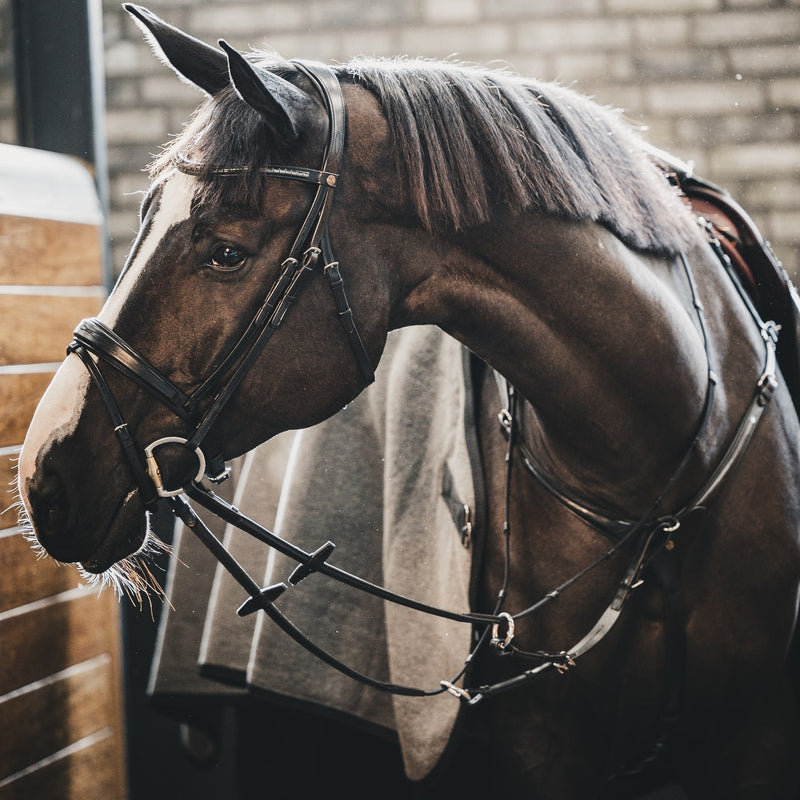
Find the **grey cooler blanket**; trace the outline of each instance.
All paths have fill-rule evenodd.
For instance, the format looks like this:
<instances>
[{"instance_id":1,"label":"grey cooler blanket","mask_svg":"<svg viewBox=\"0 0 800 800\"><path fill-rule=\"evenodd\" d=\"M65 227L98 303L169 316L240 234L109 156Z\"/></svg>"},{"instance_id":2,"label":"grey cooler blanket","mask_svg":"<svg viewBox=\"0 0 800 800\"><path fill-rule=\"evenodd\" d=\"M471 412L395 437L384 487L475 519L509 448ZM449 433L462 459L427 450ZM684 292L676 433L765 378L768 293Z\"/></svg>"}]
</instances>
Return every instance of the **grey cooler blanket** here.
<instances>
[{"instance_id":1,"label":"grey cooler blanket","mask_svg":"<svg viewBox=\"0 0 800 800\"><path fill-rule=\"evenodd\" d=\"M244 512L310 552L331 539L337 546L329 563L425 603L461 612L468 611L475 541L463 535L458 511L468 506L473 515L481 481L466 350L435 327L421 327L391 333L374 384L335 417L315 427L277 437L239 460L224 491ZM241 619L234 612L247 596L189 533L179 528L168 578L169 602L162 617L149 690L157 701L223 696L240 699L250 693L304 703L398 735L408 777L422 780L436 765L455 727L461 703L448 693L424 698L393 696L362 685L320 661L291 640L264 613ZM315 573L282 595L276 604L306 635L356 670L383 681L434 690L460 672L471 645L471 626L401 608ZM211 526L252 576L266 585L286 580L296 564L253 539L214 520Z\"/></svg>"}]
</instances>

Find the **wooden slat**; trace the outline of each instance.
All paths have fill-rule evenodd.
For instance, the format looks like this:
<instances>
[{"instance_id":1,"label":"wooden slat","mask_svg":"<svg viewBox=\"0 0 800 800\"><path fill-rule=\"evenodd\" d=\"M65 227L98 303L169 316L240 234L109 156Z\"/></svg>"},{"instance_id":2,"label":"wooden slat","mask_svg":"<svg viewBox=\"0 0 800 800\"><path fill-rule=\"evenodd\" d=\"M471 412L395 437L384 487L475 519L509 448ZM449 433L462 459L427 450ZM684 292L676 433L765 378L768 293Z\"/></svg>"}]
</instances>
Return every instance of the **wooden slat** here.
<instances>
[{"instance_id":1,"label":"wooden slat","mask_svg":"<svg viewBox=\"0 0 800 800\"><path fill-rule=\"evenodd\" d=\"M0 454L0 530L15 526L17 522L17 514L12 510L8 510L15 501L15 493L14 489L16 478L17 453Z\"/></svg>"},{"instance_id":2,"label":"wooden slat","mask_svg":"<svg viewBox=\"0 0 800 800\"><path fill-rule=\"evenodd\" d=\"M112 716L115 706L112 688L114 684L112 662L109 656L102 657L78 664L65 671L38 683L29 685L25 690L0 697L0 717L3 721L4 734L0 751L0 780L5 778L67 747L71 744L112 724ZM6 735L13 730L13 736Z\"/></svg>"},{"instance_id":3,"label":"wooden slat","mask_svg":"<svg viewBox=\"0 0 800 800\"><path fill-rule=\"evenodd\" d=\"M80 162L60 155L0 144L0 321L0 800L39 798L57 800L122 800L126 797L120 644L119 605L113 591L98 594L81 587L76 569L36 557L17 526L15 509L3 513L15 500L7 490L15 475L17 454L36 407L63 356L74 326L81 318L96 314L102 304L102 217L92 177Z\"/></svg>"},{"instance_id":4,"label":"wooden slat","mask_svg":"<svg viewBox=\"0 0 800 800\"><path fill-rule=\"evenodd\" d=\"M42 765L5 782L0 782L0 800L23 800L57 798L61 800L122 800L127 795L123 775L116 760L118 750L113 729L104 729L46 761Z\"/></svg>"},{"instance_id":5,"label":"wooden slat","mask_svg":"<svg viewBox=\"0 0 800 800\"><path fill-rule=\"evenodd\" d=\"M30 217L5 215L0 217L0 284L17 285L53 285L90 286L101 282L102 266L99 228L95 225L66 222Z\"/></svg>"},{"instance_id":6,"label":"wooden slat","mask_svg":"<svg viewBox=\"0 0 800 800\"><path fill-rule=\"evenodd\" d=\"M5 372L0 375L0 420L0 448L20 444L23 440L37 404L53 376L54 372Z\"/></svg>"},{"instance_id":7,"label":"wooden slat","mask_svg":"<svg viewBox=\"0 0 800 800\"><path fill-rule=\"evenodd\" d=\"M92 658L117 647L118 607L116 597L107 590L98 598L95 592L69 592L48 602L36 604L24 613L6 612L0 615L0 640L3 656L0 660L0 696L64 669L72 664ZM72 575L71 582L72 588L77 584L75 569L64 567L64 576Z\"/></svg>"},{"instance_id":8,"label":"wooden slat","mask_svg":"<svg viewBox=\"0 0 800 800\"><path fill-rule=\"evenodd\" d=\"M0 583L0 630L3 630L2 613L77 587L81 581L79 574L73 566L60 564L48 558L38 558L30 544L21 533L8 533L0 537L0 573L3 577ZM87 607L97 613L97 609L90 602ZM90 600L97 599L93 593ZM0 684L0 695L4 691ZM0 642L6 643L1 635ZM0 664L0 675L3 668Z\"/></svg>"},{"instance_id":9,"label":"wooden slat","mask_svg":"<svg viewBox=\"0 0 800 800\"><path fill-rule=\"evenodd\" d=\"M0 287L0 365L60 362L65 356L65 349L71 340L74 328L81 319L96 315L102 305L103 297L101 292L88 289L86 295L70 296L44 296L33 294L4 294Z\"/></svg>"}]
</instances>

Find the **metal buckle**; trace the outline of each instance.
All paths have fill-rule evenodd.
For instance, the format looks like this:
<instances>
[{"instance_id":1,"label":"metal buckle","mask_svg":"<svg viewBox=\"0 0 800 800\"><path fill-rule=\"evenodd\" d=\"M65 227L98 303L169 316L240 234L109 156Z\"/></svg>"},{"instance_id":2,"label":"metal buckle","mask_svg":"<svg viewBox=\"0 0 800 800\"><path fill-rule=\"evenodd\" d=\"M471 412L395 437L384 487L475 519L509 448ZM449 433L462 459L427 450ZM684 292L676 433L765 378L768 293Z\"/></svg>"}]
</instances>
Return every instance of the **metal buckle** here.
<instances>
[{"instance_id":1,"label":"metal buckle","mask_svg":"<svg viewBox=\"0 0 800 800\"><path fill-rule=\"evenodd\" d=\"M165 498L179 495L183 493L185 489L169 490L164 489L160 469L153 452L159 446L172 443L184 445L188 444L188 439L181 437L164 437L153 442L144 448L147 472L155 487L158 495ZM205 473L206 461L202 451L199 447L193 450L198 459L199 468L193 480L197 482L201 481Z\"/></svg>"},{"instance_id":2,"label":"metal buckle","mask_svg":"<svg viewBox=\"0 0 800 800\"><path fill-rule=\"evenodd\" d=\"M766 406L770 401L774 392L778 385L778 381L774 375L769 373L763 373L760 378L757 385L758 403L759 406Z\"/></svg>"},{"instance_id":3,"label":"metal buckle","mask_svg":"<svg viewBox=\"0 0 800 800\"><path fill-rule=\"evenodd\" d=\"M472 540L473 523L472 522L472 512L470 506L466 504L463 504L463 514L464 522L461 528L461 543L466 549L470 548Z\"/></svg>"},{"instance_id":4,"label":"metal buckle","mask_svg":"<svg viewBox=\"0 0 800 800\"><path fill-rule=\"evenodd\" d=\"M513 424L513 419L509 409L504 408L497 414L498 421L501 427L502 433L507 440L510 436Z\"/></svg>"},{"instance_id":5,"label":"metal buckle","mask_svg":"<svg viewBox=\"0 0 800 800\"><path fill-rule=\"evenodd\" d=\"M470 693L466 690L453 684L449 681L441 680L440 685L448 691L452 695L460 699L463 699L468 701L472 700Z\"/></svg>"},{"instance_id":6,"label":"metal buckle","mask_svg":"<svg viewBox=\"0 0 800 800\"><path fill-rule=\"evenodd\" d=\"M577 665L575 661L565 650L559 655L563 660L559 661L553 660L553 666L559 674L564 674Z\"/></svg>"}]
</instances>

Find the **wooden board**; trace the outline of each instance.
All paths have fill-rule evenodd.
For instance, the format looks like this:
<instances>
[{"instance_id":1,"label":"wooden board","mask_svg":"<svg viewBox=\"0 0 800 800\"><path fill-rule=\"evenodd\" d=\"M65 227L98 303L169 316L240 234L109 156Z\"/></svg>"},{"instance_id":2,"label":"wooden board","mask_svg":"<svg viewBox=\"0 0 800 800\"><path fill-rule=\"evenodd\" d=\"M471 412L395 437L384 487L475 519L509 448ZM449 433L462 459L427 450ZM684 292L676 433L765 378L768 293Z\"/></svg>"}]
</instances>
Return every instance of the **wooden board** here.
<instances>
[{"instance_id":1,"label":"wooden board","mask_svg":"<svg viewBox=\"0 0 800 800\"><path fill-rule=\"evenodd\" d=\"M96 225L0 214L0 284L25 286L32 285L41 286L62 285L91 286L101 282L101 256L99 231Z\"/></svg>"},{"instance_id":2,"label":"wooden board","mask_svg":"<svg viewBox=\"0 0 800 800\"><path fill-rule=\"evenodd\" d=\"M118 610L117 601L110 591L99 596L84 589L75 589L77 575L73 568L63 568L63 573L72 572L71 589L41 602L21 607L17 611L0 613L0 640L8 657L0 660L0 697L66 669L71 665L111 652L116 644L118 630L114 620ZM37 636L31 636L30 631L35 629Z\"/></svg>"},{"instance_id":3,"label":"wooden board","mask_svg":"<svg viewBox=\"0 0 800 800\"><path fill-rule=\"evenodd\" d=\"M0 800L30 800L34 798L44 799L53 797L53 787L60 787L58 800L106 800L123 797L125 790L120 784L120 777L115 767L119 756L112 729L105 728L65 748L40 762L34 770L23 772L4 780L0 780Z\"/></svg>"},{"instance_id":4,"label":"wooden board","mask_svg":"<svg viewBox=\"0 0 800 800\"><path fill-rule=\"evenodd\" d=\"M59 287L50 287L51 295L8 293L0 285L0 365L13 365L60 362L65 358L65 350L72 338L72 332L79 321L86 317L95 316L102 306L104 294L100 288L87 287L84 293L73 293L57 294Z\"/></svg>"},{"instance_id":5,"label":"wooden board","mask_svg":"<svg viewBox=\"0 0 800 800\"><path fill-rule=\"evenodd\" d=\"M18 455L13 448L8 448L7 452L0 453L0 531L17 525L17 515L11 507L15 502L16 468Z\"/></svg>"},{"instance_id":6,"label":"wooden board","mask_svg":"<svg viewBox=\"0 0 800 800\"><path fill-rule=\"evenodd\" d=\"M102 220L93 180L83 164L69 157L0 144L0 319L0 632L0 800L39 798L61 800L123 800L126 796L125 735L123 718L119 605L115 594L107 589L101 596L81 586L76 568L37 557L18 526L9 484L14 481L18 451L39 400L64 356L74 327L81 318L95 315L103 303L101 229Z\"/></svg>"},{"instance_id":7,"label":"wooden board","mask_svg":"<svg viewBox=\"0 0 800 800\"><path fill-rule=\"evenodd\" d=\"M6 778L83 738L110 726L110 715L113 711L111 659L107 655L73 665L62 672L51 675L46 679L29 685L25 690L0 697L0 715L5 731L26 731L28 735L8 737L0 753L0 779Z\"/></svg>"},{"instance_id":8,"label":"wooden board","mask_svg":"<svg viewBox=\"0 0 800 800\"><path fill-rule=\"evenodd\" d=\"M12 367L0 372L0 410L0 447L5 447L22 444L36 406L48 385L52 379L54 372L52 367L45 367L44 371L30 371L24 367L17 369Z\"/></svg>"},{"instance_id":9,"label":"wooden board","mask_svg":"<svg viewBox=\"0 0 800 800\"><path fill-rule=\"evenodd\" d=\"M117 597L108 590L101 595L83 588L70 588L63 593L0 613L0 637L4 655L0 663L0 797L52 797L66 800L93 797L121 800L125 797L124 743ZM102 747L107 756L98 785L106 794L81 794L78 787L91 776L85 774L97 757L94 748L106 738ZM71 567L59 567L51 562L39 562L74 587L78 575ZM81 780L70 780L68 793L59 783L49 784L73 766L81 771ZM49 790L26 795L25 786L50 786ZM14 729L15 737L4 735Z\"/></svg>"},{"instance_id":10,"label":"wooden board","mask_svg":"<svg viewBox=\"0 0 800 800\"><path fill-rule=\"evenodd\" d=\"M75 588L81 583L80 576L74 566L60 564L48 558L39 558L21 532L12 529L0 534L0 574L4 576L0 586L0 640L4 645L13 642L18 649L27 646L21 640L26 633L24 624L4 619L3 613ZM65 612L55 608L46 613L40 612L33 613L29 623L36 625L36 630L61 637L57 626L77 624L73 619L64 617ZM17 668L20 662L0 664L0 694L9 690L3 680L4 669ZM85 611L90 617L97 616L97 605L92 594L91 602L87 603ZM60 617L54 624L47 619L38 620L49 613ZM117 609L110 609L104 602L102 609L104 614Z\"/></svg>"}]
</instances>

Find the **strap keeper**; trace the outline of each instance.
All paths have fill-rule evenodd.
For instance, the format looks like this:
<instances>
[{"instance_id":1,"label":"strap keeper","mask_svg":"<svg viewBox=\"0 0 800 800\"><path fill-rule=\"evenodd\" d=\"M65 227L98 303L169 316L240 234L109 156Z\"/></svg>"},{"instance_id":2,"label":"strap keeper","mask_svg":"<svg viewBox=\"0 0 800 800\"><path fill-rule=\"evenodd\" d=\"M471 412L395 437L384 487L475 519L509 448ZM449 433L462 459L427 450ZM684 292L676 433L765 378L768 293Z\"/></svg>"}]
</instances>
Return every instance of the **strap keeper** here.
<instances>
[{"instance_id":1,"label":"strap keeper","mask_svg":"<svg viewBox=\"0 0 800 800\"><path fill-rule=\"evenodd\" d=\"M353 309L349 308L339 312L339 317L345 329L348 334L352 333L355 329Z\"/></svg>"},{"instance_id":2,"label":"strap keeper","mask_svg":"<svg viewBox=\"0 0 800 800\"><path fill-rule=\"evenodd\" d=\"M758 384L758 405L763 407L767 405L771 400L773 394L778 385L778 382L775 376L771 374L766 373L760 377Z\"/></svg>"}]
</instances>

